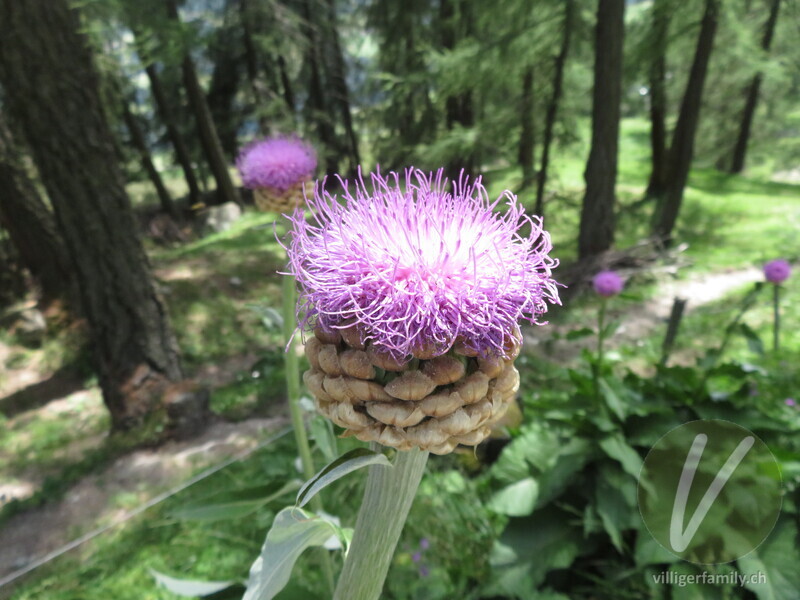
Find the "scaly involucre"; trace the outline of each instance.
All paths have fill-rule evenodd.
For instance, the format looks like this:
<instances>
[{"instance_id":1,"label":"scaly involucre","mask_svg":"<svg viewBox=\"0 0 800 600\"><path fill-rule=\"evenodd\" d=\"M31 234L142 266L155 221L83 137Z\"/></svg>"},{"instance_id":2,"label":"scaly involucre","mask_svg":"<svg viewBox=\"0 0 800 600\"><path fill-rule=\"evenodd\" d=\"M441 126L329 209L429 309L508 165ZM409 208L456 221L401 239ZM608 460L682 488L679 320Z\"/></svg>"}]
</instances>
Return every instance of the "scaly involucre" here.
<instances>
[{"instance_id":1,"label":"scaly involucre","mask_svg":"<svg viewBox=\"0 0 800 600\"><path fill-rule=\"evenodd\" d=\"M316 153L312 147L298 138L281 136L256 141L243 148L236 162L244 186L251 189L260 188L271 188L282 191L312 177L317 165Z\"/></svg>"},{"instance_id":2,"label":"scaly involucre","mask_svg":"<svg viewBox=\"0 0 800 600\"><path fill-rule=\"evenodd\" d=\"M309 221L301 208L292 215L289 247L290 271L298 280L302 293L297 315L303 325L317 325L328 330L355 325L364 340L400 359L405 358L421 348L433 349L432 355L444 354L455 344L479 354L508 356L518 334L517 322L522 318L534 324L547 309L547 303L559 303L557 285L550 275L557 262L548 255L553 245L539 218L530 218L509 190L492 203L479 178L471 182L464 176L449 189L442 170L432 175L408 168L403 183L397 173L371 174L372 192L361 176L352 183L341 179L341 200L327 190L324 180L306 202L313 215ZM505 198L506 212L494 211Z\"/></svg>"}]
</instances>

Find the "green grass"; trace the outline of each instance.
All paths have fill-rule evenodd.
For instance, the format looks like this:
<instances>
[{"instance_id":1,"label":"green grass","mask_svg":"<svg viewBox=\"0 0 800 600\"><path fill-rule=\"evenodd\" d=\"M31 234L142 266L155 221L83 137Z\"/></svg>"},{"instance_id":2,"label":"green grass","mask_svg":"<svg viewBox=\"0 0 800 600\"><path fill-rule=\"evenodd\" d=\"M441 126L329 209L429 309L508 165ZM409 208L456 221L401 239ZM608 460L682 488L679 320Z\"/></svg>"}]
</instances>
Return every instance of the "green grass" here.
<instances>
[{"instance_id":1,"label":"green grass","mask_svg":"<svg viewBox=\"0 0 800 600\"><path fill-rule=\"evenodd\" d=\"M274 214L248 212L228 230L208 236L178 248L153 251L154 266L161 278L167 304L178 338L184 362L192 369L229 356L262 350L276 345L279 339L263 327L257 314L247 306L257 304L280 308L280 282L277 273L284 265L285 255L276 240L273 230Z\"/></svg>"},{"instance_id":2,"label":"green grass","mask_svg":"<svg viewBox=\"0 0 800 600\"><path fill-rule=\"evenodd\" d=\"M710 168L699 167L692 170L675 234L677 241L689 243L687 253L693 264L693 273L730 268L743 268L775 257L800 258L800 185L773 182L757 168L758 176L727 175ZM650 172L649 125L645 119L631 118L622 121L617 187L618 205L616 247L624 249L647 237L652 204L637 205L644 193ZM545 226L552 236L555 256L568 263L577 257L577 233L584 188L583 172L588 154L588 127L580 127L580 142L569 148L559 150L551 168L548 186L554 197L545 204ZM519 169L512 167L488 171L485 178L491 195L498 195L504 188L517 189L521 180ZM531 211L535 200L535 189L526 189L519 198Z\"/></svg>"},{"instance_id":3,"label":"green grass","mask_svg":"<svg viewBox=\"0 0 800 600\"><path fill-rule=\"evenodd\" d=\"M249 305L258 304L278 308L284 254L272 230L274 215L248 212L231 229L176 248L149 248L189 372L239 354L253 353L264 358L212 395L212 409L230 418L241 419L283 394L280 335L265 328ZM14 599L85 600L143 598L166 600L176 597L156 588L147 570L153 568L173 576L203 579L241 579L257 553L276 507L266 508L253 517L211 524L175 520L170 511L223 489L294 477L294 449L286 439L248 460L238 463L42 570L15 591ZM676 232L679 241L686 241L691 264L679 276L758 265L773 257L798 258L800 227L800 186L770 182L759 169L756 176L730 176L700 167L693 171ZM452 590L461 589L463 573L483 574L496 525L477 507L481 489L458 472L445 470L455 463L445 458L441 471L426 480L399 551L391 578L395 593L424 588L411 557L422 536L431 537L439 549L428 558L437 582L448 580ZM75 415L52 420L43 417L14 423L0 433L0 471L7 477L19 476L18 468L65 469L66 475L55 479L30 505L56 497L79 476L103 465L102 450L64 463L59 451L82 436L98 434L107 424L100 414L77 429ZM771 310L767 289L743 319L766 342L766 355L755 355L742 336L733 338L724 358L750 363L775 374L763 390L763 401L777 404L800 384L792 368L800 358L800 276L787 281L783 305L783 353L770 354ZM617 247L632 245L646 235L651 205L637 206L649 176L648 132L646 120L630 119L623 121L618 185L619 213ZM551 175L553 194L546 207L546 227L552 234L556 257L566 262L576 257L576 234L583 189L587 128L582 128L583 143L557 152ZM692 362L719 341L746 289L692 311L684 320L675 351L676 360ZM634 343L608 352L619 374L632 364L652 365L659 357L664 328L657 328ZM653 280L644 274L633 280L625 296L612 300L611 313L623 319L628 309L655 293ZM357 480L332 489L326 500L326 509L347 520L353 516L360 484ZM576 328L595 325L596 299L584 295L555 316ZM485 178L491 194L519 185L520 172L515 168L489 170ZM531 394L549 366L522 359L538 377L524 379L523 394ZM313 590L319 583L312 559L305 557L300 567L303 583ZM459 547L477 548L466 567L455 564ZM51 337L44 344L56 364L61 341ZM11 358L19 363L33 359L32 351L21 351ZM130 509L136 497L121 495L114 502ZM535 193L529 188L520 199L531 208Z\"/></svg>"},{"instance_id":4,"label":"green grass","mask_svg":"<svg viewBox=\"0 0 800 600\"><path fill-rule=\"evenodd\" d=\"M15 600L107 600L173 600L178 597L158 587L149 572L151 568L177 578L243 581L276 512L293 501L293 494L289 494L245 516L215 521L183 519L174 512L186 506L212 502L216 493L272 483L279 485L296 476L294 444L290 436L285 436L263 449L170 498L124 525L114 529L44 567L33 577L18 586L11 597ZM431 582L420 577L412 555L419 550L422 538L429 540L430 550L423 552L424 563L434 574L439 586L443 580L449 589L463 590L471 578L486 575L492 542L501 524L481 507L478 485L453 468L455 460L444 458L435 465L421 487L399 546L390 577L394 591L402 598L409 588L422 592ZM333 484L324 491L325 509L346 523L353 522L363 487L364 471ZM313 553L304 553L295 569L301 574L288 589L277 598L323 599L323 584ZM337 570L341 568L341 556L333 555ZM339 446L354 447L353 441L341 441ZM469 556L461 556L462 548L471 548ZM119 498L118 503L125 504L127 498Z\"/></svg>"},{"instance_id":5,"label":"green grass","mask_svg":"<svg viewBox=\"0 0 800 600\"><path fill-rule=\"evenodd\" d=\"M171 600L177 596L157 587L147 569L151 568L173 576L200 579L243 579L259 549L278 504L242 518L217 522L185 521L172 517L171 512L189 502L202 501L220 490L242 488L284 479L293 472L291 443L284 438L276 443L187 489L121 527L114 529L74 552L64 556L37 573L36 579L22 584L11 597L16 600L46 598L50 600L131 599ZM291 501L287 497L282 499L284 503Z\"/></svg>"}]
</instances>

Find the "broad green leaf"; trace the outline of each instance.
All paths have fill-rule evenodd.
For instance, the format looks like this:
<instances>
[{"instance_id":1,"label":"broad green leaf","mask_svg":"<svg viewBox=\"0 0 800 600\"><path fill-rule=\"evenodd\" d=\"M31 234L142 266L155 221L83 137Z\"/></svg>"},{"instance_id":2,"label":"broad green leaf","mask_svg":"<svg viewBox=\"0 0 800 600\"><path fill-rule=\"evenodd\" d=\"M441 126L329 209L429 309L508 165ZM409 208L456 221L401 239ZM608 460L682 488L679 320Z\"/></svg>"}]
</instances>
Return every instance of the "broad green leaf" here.
<instances>
[{"instance_id":1,"label":"broad green leaf","mask_svg":"<svg viewBox=\"0 0 800 600\"><path fill-rule=\"evenodd\" d=\"M634 553L634 558L637 566L644 566L660 564L671 564L679 561L680 559L660 545L643 525L637 535Z\"/></svg>"},{"instance_id":2,"label":"broad green leaf","mask_svg":"<svg viewBox=\"0 0 800 600\"><path fill-rule=\"evenodd\" d=\"M323 545L331 536L339 533L335 525L313 514L294 507L288 507L278 513L268 533L260 554L250 569L246 592L242 600L270 600L283 589L289 580L294 565L297 559L306 548Z\"/></svg>"},{"instance_id":3,"label":"broad green leaf","mask_svg":"<svg viewBox=\"0 0 800 600\"><path fill-rule=\"evenodd\" d=\"M537 508L541 508L554 499L561 495L567 487L575 481L575 476L593 458L595 451L589 442L580 438L574 438L562 446L555 452L555 463L541 474L537 479L539 486L537 502Z\"/></svg>"},{"instance_id":4,"label":"broad green leaf","mask_svg":"<svg viewBox=\"0 0 800 600\"><path fill-rule=\"evenodd\" d=\"M670 586L671 600L719 600L721 596L720 591L721 586L713 585L694 584L690 585L676 583ZM688 576L698 577L701 573L701 569L706 572L709 567L702 567L692 564L684 562L680 562L669 567L668 571L674 573L673 577L675 581Z\"/></svg>"},{"instance_id":5,"label":"broad green leaf","mask_svg":"<svg viewBox=\"0 0 800 600\"><path fill-rule=\"evenodd\" d=\"M501 482L510 484L530 476L532 467L544 471L550 468L556 460L557 454L553 449L559 447L557 436L554 431L539 424L524 425L521 432L503 450L498 460L491 468L492 475Z\"/></svg>"},{"instance_id":6,"label":"broad green leaf","mask_svg":"<svg viewBox=\"0 0 800 600\"><path fill-rule=\"evenodd\" d=\"M636 489L634 480L612 463L604 463L599 470L597 483L595 487L595 507L605 530L611 538L613 544L619 552L623 553L622 538L622 532L633 527L632 516L637 515L636 510Z\"/></svg>"},{"instance_id":7,"label":"broad green leaf","mask_svg":"<svg viewBox=\"0 0 800 600\"><path fill-rule=\"evenodd\" d=\"M357 448L346 453L327 465L311 479L305 483L298 493L296 503L298 507L304 506L312 497L329 484L354 471L366 466L377 465L388 467L392 466L388 459L383 454L377 453L365 448Z\"/></svg>"},{"instance_id":8,"label":"broad green leaf","mask_svg":"<svg viewBox=\"0 0 800 600\"><path fill-rule=\"evenodd\" d=\"M750 350L754 353L760 355L764 355L764 346L763 342L757 333L749 326L745 323L739 323L739 331L744 337Z\"/></svg>"},{"instance_id":9,"label":"broad green leaf","mask_svg":"<svg viewBox=\"0 0 800 600\"><path fill-rule=\"evenodd\" d=\"M238 582L232 581L207 581L184 579L180 579L169 576L152 569L148 569L150 573L160 585L175 594L184 597L190 597L194 598L208 596L214 594L238 584Z\"/></svg>"},{"instance_id":10,"label":"broad green leaf","mask_svg":"<svg viewBox=\"0 0 800 600\"><path fill-rule=\"evenodd\" d=\"M745 587L755 593L759 600L796 600L800 589L800 547L798 547L798 527L789 516L779 520L769 537L756 550L737 561L741 574L747 577Z\"/></svg>"},{"instance_id":11,"label":"broad green leaf","mask_svg":"<svg viewBox=\"0 0 800 600\"><path fill-rule=\"evenodd\" d=\"M626 472L638 480L643 461L635 449L628 445L621 435L617 433L605 438L599 442L601 449L610 457L618 461Z\"/></svg>"},{"instance_id":12,"label":"broad green leaf","mask_svg":"<svg viewBox=\"0 0 800 600\"><path fill-rule=\"evenodd\" d=\"M626 417L625 402L609 384L604 378L599 378L599 385L602 396L605 400L608 407L620 421L624 421Z\"/></svg>"},{"instance_id":13,"label":"broad green leaf","mask_svg":"<svg viewBox=\"0 0 800 600\"><path fill-rule=\"evenodd\" d=\"M531 477L528 477L506 487L494 494L489 503L488 507L494 512L511 516L526 516L532 514L538 495L538 486L536 480Z\"/></svg>"},{"instance_id":14,"label":"broad green leaf","mask_svg":"<svg viewBox=\"0 0 800 600\"><path fill-rule=\"evenodd\" d=\"M570 515L552 505L542 510L538 510L528 517L510 519L500 539L496 542L490 557L490 563L498 569L514 568L524 564L533 581L533 586L540 585L549 570L568 568L586 545L580 528L571 524L573 520Z\"/></svg>"},{"instance_id":15,"label":"broad green leaf","mask_svg":"<svg viewBox=\"0 0 800 600\"><path fill-rule=\"evenodd\" d=\"M284 484L276 483L231 490L216 494L199 502L188 504L173 510L169 513L172 517L181 520L214 521L244 517L273 501L300 488L301 482L297 480L293 480Z\"/></svg>"},{"instance_id":16,"label":"broad green leaf","mask_svg":"<svg viewBox=\"0 0 800 600\"><path fill-rule=\"evenodd\" d=\"M594 330L588 327L584 327L579 329L570 331L566 334L565 339L571 341L581 339L595 334Z\"/></svg>"},{"instance_id":17,"label":"broad green leaf","mask_svg":"<svg viewBox=\"0 0 800 600\"><path fill-rule=\"evenodd\" d=\"M613 335L620 326L622 322L621 320L615 320L608 323L603 329L603 333L604 339L607 339Z\"/></svg>"}]
</instances>

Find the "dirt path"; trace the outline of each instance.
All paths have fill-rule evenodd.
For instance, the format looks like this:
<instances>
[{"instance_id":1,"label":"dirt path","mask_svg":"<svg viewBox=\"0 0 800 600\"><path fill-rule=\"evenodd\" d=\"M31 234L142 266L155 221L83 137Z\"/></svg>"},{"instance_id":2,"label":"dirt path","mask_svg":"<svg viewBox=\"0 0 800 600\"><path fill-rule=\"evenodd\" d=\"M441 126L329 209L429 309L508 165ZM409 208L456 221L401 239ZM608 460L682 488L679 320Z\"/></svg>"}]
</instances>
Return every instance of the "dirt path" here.
<instances>
[{"instance_id":1,"label":"dirt path","mask_svg":"<svg viewBox=\"0 0 800 600\"><path fill-rule=\"evenodd\" d=\"M611 347L627 344L634 344L652 332L659 329L665 332L665 324L670 314L674 299L678 297L687 300L684 316L700 307L722 299L737 289L763 279L763 272L759 269L753 267L745 269L726 271L699 275L680 281L670 278L659 283L657 292L649 300L625 309L624 319L614 334L608 341ZM546 327L544 331L550 330L550 335L537 328L529 328L525 336L526 347L535 348L537 353L557 362L567 362L576 358L583 348L588 348L596 343L593 338L586 338L568 342L562 337L575 328L575 324L567 325L554 324ZM610 318L620 317L612 306L610 310ZM559 333L562 339L553 339L552 333Z\"/></svg>"},{"instance_id":2,"label":"dirt path","mask_svg":"<svg viewBox=\"0 0 800 600\"><path fill-rule=\"evenodd\" d=\"M0 579L28 565L77 537L76 531L82 533L100 526L124 520L129 512L115 506L115 498L121 494L126 494L126 503L132 493L140 505L188 478L193 473L203 468L217 464L244 451L254 448L271 434L286 426L287 421L282 417L267 419L253 419L237 423L221 422L213 425L200 437L184 442L170 442L155 449L138 450L119 458L101 472L86 477L72 487L62 499L12 517L0 531Z\"/></svg>"}]
</instances>

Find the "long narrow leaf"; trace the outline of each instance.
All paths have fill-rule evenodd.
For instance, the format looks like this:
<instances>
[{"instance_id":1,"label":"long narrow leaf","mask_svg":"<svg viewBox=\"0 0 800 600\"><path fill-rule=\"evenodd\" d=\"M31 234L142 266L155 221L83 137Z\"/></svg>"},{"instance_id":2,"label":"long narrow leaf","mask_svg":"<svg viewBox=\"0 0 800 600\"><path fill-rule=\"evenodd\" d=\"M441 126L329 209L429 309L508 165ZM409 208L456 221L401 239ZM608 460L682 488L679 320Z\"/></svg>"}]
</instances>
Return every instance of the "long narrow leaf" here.
<instances>
[{"instance_id":1,"label":"long narrow leaf","mask_svg":"<svg viewBox=\"0 0 800 600\"><path fill-rule=\"evenodd\" d=\"M298 493L296 501L298 507L303 507L312 497L329 484L354 471L366 466L373 465L392 466L388 459L382 454L374 452L365 448L357 448L346 453L327 465L311 479L305 483Z\"/></svg>"},{"instance_id":2,"label":"long narrow leaf","mask_svg":"<svg viewBox=\"0 0 800 600\"><path fill-rule=\"evenodd\" d=\"M208 596L214 594L238 584L236 581L207 581L180 579L169 576L152 569L148 569L150 573L162 587L175 594L181 596L194 598Z\"/></svg>"},{"instance_id":3,"label":"long narrow leaf","mask_svg":"<svg viewBox=\"0 0 800 600\"><path fill-rule=\"evenodd\" d=\"M284 484L276 483L226 491L201 501L182 506L170 512L170 516L180 520L191 520L207 522L244 517L282 496L296 491L301 485L299 481L293 480Z\"/></svg>"}]
</instances>

